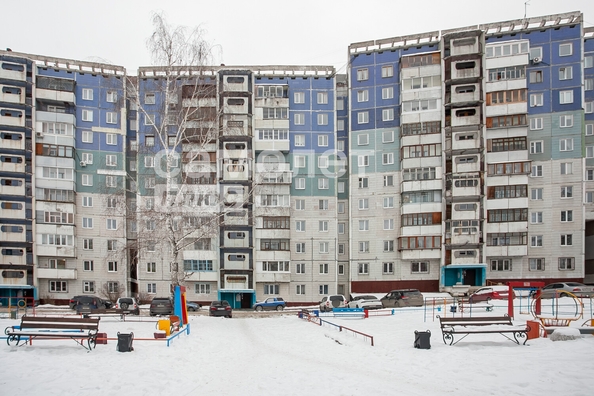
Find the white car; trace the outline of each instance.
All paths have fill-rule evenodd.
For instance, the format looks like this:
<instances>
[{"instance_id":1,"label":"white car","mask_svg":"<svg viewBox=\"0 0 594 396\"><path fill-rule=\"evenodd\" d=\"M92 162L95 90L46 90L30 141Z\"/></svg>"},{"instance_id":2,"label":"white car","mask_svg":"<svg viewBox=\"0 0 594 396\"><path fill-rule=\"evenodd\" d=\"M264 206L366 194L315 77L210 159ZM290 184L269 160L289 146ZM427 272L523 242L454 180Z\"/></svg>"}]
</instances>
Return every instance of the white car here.
<instances>
[{"instance_id":1,"label":"white car","mask_svg":"<svg viewBox=\"0 0 594 396\"><path fill-rule=\"evenodd\" d=\"M382 309L383 305L379 299L375 296L371 295L361 295L350 298L352 299L348 304L348 308L361 308L370 310L373 309Z\"/></svg>"},{"instance_id":2,"label":"white car","mask_svg":"<svg viewBox=\"0 0 594 396\"><path fill-rule=\"evenodd\" d=\"M323 297L319 304L320 310L322 312L328 312L333 310L333 308L343 308L347 306L347 301L344 295L340 295L331 295Z\"/></svg>"}]
</instances>

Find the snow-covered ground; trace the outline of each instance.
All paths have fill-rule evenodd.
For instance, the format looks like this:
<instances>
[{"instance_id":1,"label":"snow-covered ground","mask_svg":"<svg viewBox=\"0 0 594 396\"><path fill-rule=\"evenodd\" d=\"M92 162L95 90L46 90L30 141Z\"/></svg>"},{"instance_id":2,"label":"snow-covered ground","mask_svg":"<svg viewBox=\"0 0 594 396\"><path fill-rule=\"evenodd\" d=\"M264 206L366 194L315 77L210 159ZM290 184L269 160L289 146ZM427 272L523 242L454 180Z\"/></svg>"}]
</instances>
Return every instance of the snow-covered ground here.
<instances>
[{"instance_id":1,"label":"snow-covered ground","mask_svg":"<svg viewBox=\"0 0 594 396\"><path fill-rule=\"evenodd\" d=\"M0 394L9 395L255 395L456 395L590 395L594 385L594 337L589 335L570 341L553 341L549 338L529 340L526 346L517 345L496 334L471 335L456 345L448 346L443 343L435 313L452 315L446 305L439 309L397 309L393 315L372 317L367 319L325 318L330 321L372 335L375 347L362 337L339 331L333 326L317 326L288 312L273 316L254 314L250 317L216 318L200 315L190 315L190 334L175 338L169 348L162 341L144 341L140 338L153 338L157 319L142 316L124 321L114 318L102 318L99 329L115 339L117 332L136 334L132 353L117 353L114 339L90 352L68 340L34 341L32 345L13 347L0 340ZM431 350L413 348L414 330L431 331ZM508 312L504 302L498 301L492 316ZM587 305L583 318L572 323L579 326L591 316L592 309ZM0 321L0 330L19 322L3 317ZM522 324L532 316L517 313L514 323ZM476 309L473 315L485 314Z\"/></svg>"}]
</instances>

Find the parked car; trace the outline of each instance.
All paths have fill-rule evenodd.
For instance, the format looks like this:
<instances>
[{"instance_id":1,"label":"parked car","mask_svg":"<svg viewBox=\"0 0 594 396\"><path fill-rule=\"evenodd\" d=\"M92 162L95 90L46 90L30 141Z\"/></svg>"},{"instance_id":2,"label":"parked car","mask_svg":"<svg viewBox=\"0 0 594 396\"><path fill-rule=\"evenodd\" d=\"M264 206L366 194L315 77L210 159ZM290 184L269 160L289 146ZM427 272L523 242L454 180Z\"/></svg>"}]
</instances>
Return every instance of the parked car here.
<instances>
[{"instance_id":1,"label":"parked car","mask_svg":"<svg viewBox=\"0 0 594 396\"><path fill-rule=\"evenodd\" d=\"M421 306L424 304L424 299L422 295L419 290L415 289L403 289L399 290L395 290L391 291L384 296L381 300L383 306L388 308L393 307Z\"/></svg>"},{"instance_id":2,"label":"parked car","mask_svg":"<svg viewBox=\"0 0 594 396\"><path fill-rule=\"evenodd\" d=\"M224 300L218 300L212 302L209 308L209 316L224 316L230 318L232 318L232 309L228 301Z\"/></svg>"},{"instance_id":3,"label":"parked car","mask_svg":"<svg viewBox=\"0 0 594 396\"><path fill-rule=\"evenodd\" d=\"M186 304L187 310L190 311L197 311L202 307L201 304L196 303L187 301Z\"/></svg>"},{"instance_id":4,"label":"parked car","mask_svg":"<svg viewBox=\"0 0 594 396\"><path fill-rule=\"evenodd\" d=\"M343 294L337 294L335 295L330 295L323 297L319 304L320 310L322 312L332 311L334 307L335 308L343 308L347 306L347 301Z\"/></svg>"},{"instance_id":5,"label":"parked car","mask_svg":"<svg viewBox=\"0 0 594 396\"><path fill-rule=\"evenodd\" d=\"M570 296L569 292L577 297L587 297L594 296L594 286L589 286L581 283L575 282L558 282L547 285L542 288L541 298L554 298L555 296L562 297Z\"/></svg>"},{"instance_id":6,"label":"parked car","mask_svg":"<svg viewBox=\"0 0 594 396\"><path fill-rule=\"evenodd\" d=\"M168 297L154 297L151 302L150 307L150 316L161 315L172 315L174 311L174 307L172 299Z\"/></svg>"},{"instance_id":7,"label":"parked car","mask_svg":"<svg viewBox=\"0 0 594 396\"><path fill-rule=\"evenodd\" d=\"M359 295L351 298L348 304L348 308L352 308L375 309L379 309L383 308L382 302L375 296L371 295Z\"/></svg>"},{"instance_id":8,"label":"parked car","mask_svg":"<svg viewBox=\"0 0 594 396\"><path fill-rule=\"evenodd\" d=\"M111 308L113 304L111 301L99 298L100 297L85 295L80 295L72 297L69 301L69 305L70 309L75 309L76 306L79 300L83 298L91 297L93 298L97 298L102 301L102 305L106 308ZM36 305L38 305L38 301L36 301Z\"/></svg>"},{"instance_id":9,"label":"parked car","mask_svg":"<svg viewBox=\"0 0 594 396\"><path fill-rule=\"evenodd\" d=\"M494 299L504 299L503 294L496 290L492 287L483 287L478 289L470 295L468 300L470 304L481 302L488 302ZM505 298L507 298L509 294L506 291Z\"/></svg>"},{"instance_id":10,"label":"parked car","mask_svg":"<svg viewBox=\"0 0 594 396\"><path fill-rule=\"evenodd\" d=\"M253 309L257 311L268 310L274 310L281 311L286 307L286 302L280 297L270 297L265 300L261 302L254 303Z\"/></svg>"},{"instance_id":11,"label":"parked car","mask_svg":"<svg viewBox=\"0 0 594 396\"><path fill-rule=\"evenodd\" d=\"M76 301L75 309L77 313L81 314L82 313L90 313L90 310L107 308L104 300L98 297L94 296L77 296L79 297Z\"/></svg>"},{"instance_id":12,"label":"parked car","mask_svg":"<svg viewBox=\"0 0 594 396\"><path fill-rule=\"evenodd\" d=\"M135 298L129 297L121 297L116 301L115 308L120 309L121 309L126 313L135 314L133 315L138 315L140 314L139 307Z\"/></svg>"}]
</instances>

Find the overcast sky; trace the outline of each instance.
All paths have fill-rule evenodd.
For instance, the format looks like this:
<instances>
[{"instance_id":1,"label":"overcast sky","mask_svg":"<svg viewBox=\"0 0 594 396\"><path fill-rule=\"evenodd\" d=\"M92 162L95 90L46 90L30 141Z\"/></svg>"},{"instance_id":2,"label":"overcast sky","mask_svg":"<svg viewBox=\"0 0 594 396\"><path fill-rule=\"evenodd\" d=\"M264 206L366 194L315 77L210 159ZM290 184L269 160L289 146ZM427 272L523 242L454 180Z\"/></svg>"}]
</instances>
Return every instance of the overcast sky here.
<instances>
[{"instance_id":1,"label":"overcast sky","mask_svg":"<svg viewBox=\"0 0 594 396\"><path fill-rule=\"evenodd\" d=\"M12 2L13 9L11 13L4 9L5 17L0 25L0 48L10 47L13 51L71 59L101 62L123 66L133 73L137 67L153 65L146 47L146 41L152 32L151 13L164 12L169 25L183 25L192 28L200 25L206 32L206 39L216 47L217 61L230 65L331 65L345 73L348 45L357 42L523 18L525 13L530 17L577 11L583 12L586 27L594 26L594 0L530 0L525 8L525 0L418 0L414 1L392 0L302 0L296 1L274 0L166 0L104 0L96 1L28 0L21 2Z\"/></svg>"}]
</instances>

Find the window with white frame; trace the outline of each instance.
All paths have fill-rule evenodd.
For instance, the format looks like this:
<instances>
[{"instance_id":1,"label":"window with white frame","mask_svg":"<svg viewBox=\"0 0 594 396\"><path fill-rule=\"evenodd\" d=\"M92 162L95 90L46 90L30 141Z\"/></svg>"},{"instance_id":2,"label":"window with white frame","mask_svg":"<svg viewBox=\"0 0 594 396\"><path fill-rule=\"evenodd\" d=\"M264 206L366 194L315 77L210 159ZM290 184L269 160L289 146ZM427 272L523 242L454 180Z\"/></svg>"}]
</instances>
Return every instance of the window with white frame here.
<instances>
[{"instance_id":1,"label":"window with white frame","mask_svg":"<svg viewBox=\"0 0 594 396\"><path fill-rule=\"evenodd\" d=\"M559 68L559 80L567 80L572 79L573 75L572 70L572 66L563 66Z\"/></svg>"},{"instance_id":2,"label":"window with white frame","mask_svg":"<svg viewBox=\"0 0 594 396\"><path fill-rule=\"evenodd\" d=\"M562 210L560 213L560 221L563 222L572 222L573 220L573 210Z\"/></svg>"},{"instance_id":3,"label":"window with white frame","mask_svg":"<svg viewBox=\"0 0 594 396\"><path fill-rule=\"evenodd\" d=\"M584 81L584 88L587 92L588 91L594 90L594 78L586 78Z\"/></svg>"},{"instance_id":4,"label":"window with white frame","mask_svg":"<svg viewBox=\"0 0 594 396\"><path fill-rule=\"evenodd\" d=\"M537 93L533 94L530 94L530 107L536 107L543 106L543 93Z\"/></svg>"},{"instance_id":5,"label":"window with white frame","mask_svg":"<svg viewBox=\"0 0 594 396\"><path fill-rule=\"evenodd\" d=\"M368 188L369 186L369 178L367 177L361 177L359 178L358 179L358 188Z\"/></svg>"},{"instance_id":6,"label":"window with white frame","mask_svg":"<svg viewBox=\"0 0 594 396\"><path fill-rule=\"evenodd\" d=\"M83 263L83 271L91 272L94 271L94 264L93 260L84 260Z\"/></svg>"},{"instance_id":7,"label":"window with white frame","mask_svg":"<svg viewBox=\"0 0 594 396\"><path fill-rule=\"evenodd\" d=\"M359 155L358 158L358 166L361 167L365 167L369 166L369 156L367 155Z\"/></svg>"},{"instance_id":8,"label":"window with white frame","mask_svg":"<svg viewBox=\"0 0 594 396\"><path fill-rule=\"evenodd\" d=\"M93 132L91 131L82 131L82 142L87 143L93 143Z\"/></svg>"},{"instance_id":9,"label":"window with white frame","mask_svg":"<svg viewBox=\"0 0 594 396\"><path fill-rule=\"evenodd\" d=\"M117 156L115 155L110 154L106 155L106 166L110 166L111 167L117 166Z\"/></svg>"},{"instance_id":10,"label":"window with white frame","mask_svg":"<svg viewBox=\"0 0 594 396\"><path fill-rule=\"evenodd\" d=\"M93 121L93 112L92 110L84 109L82 111L81 117L82 115L82 121L91 122Z\"/></svg>"},{"instance_id":11,"label":"window with white frame","mask_svg":"<svg viewBox=\"0 0 594 396\"><path fill-rule=\"evenodd\" d=\"M367 68L360 68L362 69L357 69L357 81L363 81L368 80L369 76L369 72Z\"/></svg>"},{"instance_id":12,"label":"window with white frame","mask_svg":"<svg viewBox=\"0 0 594 396\"><path fill-rule=\"evenodd\" d=\"M339 181L337 185L338 193L344 193L345 191L345 182Z\"/></svg>"},{"instance_id":13,"label":"window with white frame","mask_svg":"<svg viewBox=\"0 0 594 396\"><path fill-rule=\"evenodd\" d=\"M360 134L359 136L358 134L357 141L359 146L366 145L370 144L369 143L369 135L367 134Z\"/></svg>"},{"instance_id":14,"label":"window with white frame","mask_svg":"<svg viewBox=\"0 0 594 396\"><path fill-rule=\"evenodd\" d=\"M584 68L590 68L594 67L594 56L590 55L588 56L584 56Z\"/></svg>"},{"instance_id":15,"label":"window with white frame","mask_svg":"<svg viewBox=\"0 0 594 396\"><path fill-rule=\"evenodd\" d=\"M542 117L539 117L535 118L531 118L530 121L530 130L539 130L543 129L543 119Z\"/></svg>"},{"instance_id":16,"label":"window with white frame","mask_svg":"<svg viewBox=\"0 0 594 396\"><path fill-rule=\"evenodd\" d=\"M573 196L573 190L572 186L562 186L561 189L561 198L572 198Z\"/></svg>"},{"instance_id":17,"label":"window with white frame","mask_svg":"<svg viewBox=\"0 0 594 396\"><path fill-rule=\"evenodd\" d=\"M298 210L305 210L306 206L305 204L305 200L303 199L296 199L295 202L295 209Z\"/></svg>"},{"instance_id":18,"label":"window with white frame","mask_svg":"<svg viewBox=\"0 0 594 396\"><path fill-rule=\"evenodd\" d=\"M559 45L559 55L560 57L567 56L571 56L573 52L573 48L572 43L565 43Z\"/></svg>"},{"instance_id":19,"label":"window with white frame","mask_svg":"<svg viewBox=\"0 0 594 396\"><path fill-rule=\"evenodd\" d=\"M363 198L358 200L358 206L359 210L365 210L369 209L369 202L368 198Z\"/></svg>"},{"instance_id":20,"label":"window with white frame","mask_svg":"<svg viewBox=\"0 0 594 396\"><path fill-rule=\"evenodd\" d=\"M305 135L301 134L297 134L299 135L295 135L295 146L298 147L304 147L305 145Z\"/></svg>"},{"instance_id":21,"label":"window with white frame","mask_svg":"<svg viewBox=\"0 0 594 396\"><path fill-rule=\"evenodd\" d=\"M305 103L305 93L303 92L301 92L297 91L299 92L294 92L293 97L295 105L296 104L301 104Z\"/></svg>"},{"instance_id":22,"label":"window with white frame","mask_svg":"<svg viewBox=\"0 0 594 396\"><path fill-rule=\"evenodd\" d=\"M343 214L345 213L345 203L343 202L339 202L337 206L337 209L338 213Z\"/></svg>"},{"instance_id":23,"label":"window with white frame","mask_svg":"<svg viewBox=\"0 0 594 396\"><path fill-rule=\"evenodd\" d=\"M156 263L154 262L147 262L146 265L146 272L149 273L156 273Z\"/></svg>"},{"instance_id":24,"label":"window with white frame","mask_svg":"<svg viewBox=\"0 0 594 396\"><path fill-rule=\"evenodd\" d=\"M82 174L81 177L81 182L83 186L93 186L93 175L89 174Z\"/></svg>"},{"instance_id":25,"label":"window with white frame","mask_svg":"<svg viewBox=\"0 0 594 396\"><path fill-rule=\"evenodd\" d=\"M329 189L329 179L327 178L318 178L318 189L322 190Z\"/></svg>"},{"instance_id":26,"label":"window with white frame","mask_svg":"<svg viewBox=\"0 0 594 396\"><path fill-rule=\"evenodd\" d=\"M393 67L392 65L384 65L386 66L382 66L381 72L382 78L388 78L393 77L394 74Z\"/></svg>"},{"instance_id":27,"label":"window with white frame","mask_svg":"<svg viewBox=\"0 0 594 396\"><path fill-rule=\"evenodd\" d=\"M321 295L325 295L329 293L329 286L326 284L322 285L319 285L319 294Z\"/></svg>"},{"instance_id":28,"label":"window with white frame","mask_svg":"<svg viewBox=\"0 0 594 396\"><path fill-rule=\"evenodd\" d=\"M369 231L369 220L359 220L359 231Z\"/></svg>"},{"instance_id":29,"label":"window with white frame","mask_svg":"<svg viewBox=\"0 0 594 396\"><path fill-rule=\"evenodd\" d=\"M594 113L594 101L586 101L584 106L586 115L587 114L591 114Z\"/></svg>"},{"instance_id":30,"label":"window with white frame","mask_svg":"<svg viewBox=\"0 0 594 396\"><path fill-rule=\"evenodd\" d=\"M594 146L586 146L586 158L594 158Z\"/></svg>"},{"instance_id":31,"label":"window with white frame","mask_svg":"<svg viewBox=\"0 0 594 396\"><path fill-rule=\"evenodd\" d=\"M93 281L83 281L83 293L94 293L95 291L95 282Z\"/></svg>"},{"instance_id":32,"label":"window with white frame","mask_svg":"<svg viewBox=\"0 0 594 396\"><path fill-rule=\"evenodd\" d=\"M382 143L389 143L394 142L394 131L386 131L382 132Z\"/></svg>"},{"instance_id":33,"label":"window with white frame","mask_svg":"<svg viewBox=\"0 0 594 396\"><path fill-rule=\"evenodd\" d=\"M394 228L394 219L384 219L383 222L383 229L386 230L393 230Z\"/></svg>"},{"instance_id":34,"label":"window with white frame","mask_svg":"<svg viewBox=\"0 0 594 396\"><path fill-rule=\"evenodd\" d=\"M572 246L572 234L564 234L560 235L560 245L563 246Z\"/></svg>"},{"instance_id":35,"label":"window with white frame","mask_svg":"<svg viewBox=\"0 0 594 396\"><path fill-rule=\"evenodd\" d=\"M155 144L155 137L153 136L147 136L149 135L145 136L145 146L150 147L154 146Z\"/></svg>"},{"instance_id":36,"label":"window with white frame","mask_svg":"<svg viewBox=\"0 0 594 396\"><path fill-rule=\"evenodd\" d=\"M93 100L93 89L87 88L83 88L82 91L82 99L85 100Z\"/></svg>"},{"instance_id":37,"label":"window with white frame","mask_svg":"<svg viewBox=\"0 0 594 396\"><path fill-rule=\"evenodd\" d=\"M416 274L425 273L429 273L429 263L427 262L412 262L411 265L411 273Z\"/></svg>"},{"instance_id":38,"label":"window with white frame","mask_svg":"<svg viewBox=\"0 0 594 396\"><path fill-rule=\"evenodd\" d=\"M502 259L491 259L490 262L490 267L491 271L511 271L512 269L512 261L509 259L504 259L500 258Z\"/></svg>"},{"instance_id":39,"label":"window with white frame","mask_svg":"<svg viewBox=\"0 0 594 396\"><path fill-rule=\"evenodd\" d=\"M586 180L589 181L594 181L594 169L587 169L586 172Z\"/></svg>"},{"instance_id":40,"label":"window with white frame","mask_svg":"<svg viewBox=\"0 0 594 396\"><path fill-rule=\"evenodd\" d=\"M328 104L328 93L326 92L318 92L317 95L317 103L320 104Z\"/></svg>"},{"instance_id":41,"label":"window with white frame","mask_svg":"<svg viewBox=\"0 0 594 396\"><path fill-rule=\"evenodd\" d=\"M381 93L382 91L382 99L386 100L389 99L393 99L394 95L394 91L393 87L383 87Z\"/></svg>"},{"instance_id":42,"label":"window with white frame","mask_svg":"<svg viewBox=\"0 0 594 396\"><path fill-rule=\"evenodd\" d=\"M299 295L304 295L306 294L305 285L303 284L299 284L301 285L296 285L296 294Z\"/></svg>"},{"instance_id":43,"label":"window with white frame","mask_svg":"<svg viewBox=\"0 0 594 396\"><path fill-rule=\"evenodd\" d=\"M320 199L318 204L319 210L329 210L329 200L327 199Z\"/></svg>"},{"instance_id":44,"label":"window with white frame","mask_svg":"<svg viewBox=\"0 0 594 396\"><path fill-rule=\"evenodd\" d=\"M566 91L561 91L559 92L559 96L560 104L569 104L573 103L573 91L569 90L564 90Z\"/></svg>"},{"instance_id":45,"label":"window with white frame","mask_svg":"<svg viewBox=\"0 0 594 396\"><path fill-rule=\"evenodd\" d=\"M326 113L318 113L317 116L317 125L328 125L328 114Z\"/></svg>"},{"instance_id":46,"label":"window with white frame","mask_svg":"<svg viewBox=\"0 0 594 396\"><path fill-rule=\"evenodd\" d=\"M365 124L369 123L369 112L367 111L362 111L357 113L358 124Z\"/></svg>"},{"instance_id":47,"label":"window with white frame","mask_svg":"<svg viewBox=\"0 0 594 396\"><path fill-rule=\"evenodd\" d=\"M394 250L394 240L384 240L383 243L383 251L386 252L393 252Z\"/></svg>"},{"instance_id":48,"label":"window with white frame","mask_svg":"<svg viewBox=\"0 0 594 396\"><path fill-rule=\"evenodd\" d=\"M543 141L534 141L530 142L530 154L538 154L543 152Z\"/></svg>"},{"instance_id":49,"label":"window with white frame","mask_svg":"<svg viewBox=\"0 0 594 396\"><path fill-rule=\"evenodd\" d=\"M147 286L147 294L156 294L157 292L157 287L156 283L148 283Z\"/></svg>"},{"instance_id":50,"label":"window with white frame","mask_svg":"<svg viewBox=\"0 0 594 396\"><path fill-rule=\"evenodd\" d=\"M585 194L585 203L590 203L588 204L594 203L594 191L586 191Z\"/></svg>"},{"instance_id":51,"label":"window with white frame","mask_svg":"<svg viewBox=\"0 0 594 396\"><path fill-rule=\"evenodd\" d=\"M294 113L294 124L297 125L305 125L305 114L303 113Z\"/></svg>"},{"instance_id":52,"label":"window with white frame","mask_svg":"<svg viewBox=\"0 0 594 396\"><path fill-rule=\"evenodd\" d=\"M115 91L107 91L106 94L106 102L113 103L115 103L117 100L117 92Z\"/></svg>"},{"instance_id":53,"label":"window with white frame","mask_svg":"<svg viewBox=\"0 0 594 396\"><path fill-rule=\"evenodd\" d=\"M304 177L298 177L300 178L295 178L295 189L305 189L305 187L306 181Z\"/></svg>"},{"instance_id":54,"label":"window with white frame","mask_svg":"<svg viewBox=\"0 0 594 396\"><path fill-rule=\"evenodd\" d=\"M150 189L154 189L156 184L156 180L155 177L145 177L145 188Z\"/></svg>"},{"instance_id":55,"label":"window with white frame","mask_svg":"<svg viewBox=\"0 0 594 396\"><path fill-rule=\"evenodd\" d=\"M115 134L109 133L107 134L106 135L106 144L109 145L117 145L117 135Z\"/></svg>"},{"instance_id":56,"label":"window with white frame","mask_svg":"<svg viewBox=\"0 0 594 396\"><path fill-rule=\"evenodd\" d=\"M575 270L575 258L573 257L559 257L558 262L559 266L559 270Z\"/></svg>"},{"instance_id":57,"label":"window with white frame","mask_svg":"<svg viewBox=\"0 0 594 396\"><path fill-rule=\"evenodd\" d=\"M585 124L585 135L588 136L593 136L594 134L594 124L589 123L591 124Z\"/></svg>"},{"instance_id":58,"label":"window with white frame","mask_svg":"<svg viewBox=\"0 0 594 396\"><path fill-rule=\"evenodd\" d=\"M384 187L393 186L394 184L394 176L392 175L384 175L383 179L384 181Z\"/></svg>"},{"instance_id":59,"label":"window with white frame","mask_svg":"<svg viewBox=\"0 0 594 396\"><path fill-rule=\"evenodd\" d=\"M319 232L328 232L328 230L329 222L325 220L321 220L323 221L319 221Z\"/></svg>"},{"instance_id":60,"label":"window with white frame","mask_svg":"<svg viewBox=\"0 0 594 396\"><path fill-rule=\"evenodd\" d=\"M394 120L394 109L390 108L391 109L383 109L382 112L382 121L390 121Z\"/></svg>"},{"instance_id":61,"label":"window with white frame","mask_svg":"<svg viewBox=\"0 0 594 396\"><path fill-rule=\"evenodd\" d=\"M328 168L329 164L329 161L327 156L321 156L319 157L318 158L318 166L321 170L322 169Z\"/></svg>"},{"instance_id":62,"label":"window with white frame","mask_svg":"<svg viewBox=\"0 0 594 396\"><path fill-rule=\"evenodd\" d=\"M155 93L145 93L145 98L144 103L147 104L155 104L156 102L156 98Z\"/></svg>"},{"instance_id":63,"label":"window with white frame","mask_svg":"<svg viewBox=\"0 0 594 396\"><path fill-rule=\"evenodd\" d=\"M394 263L392 262L383 262L382 265L383 270L383 274L393 274L394 272Z\"/></svg>"},{"instance_id":64,"label":"window with white frame","mask_svg":"<svg viewBox=\"0 0 594 396\"><path fill-rule=\"evenodd\" d=\"M305 274L306 272L306 270L305 263L297 263L293 266L295 266L295 270L297 274Z\"/></svg>"},{"instance_id":65,"label":"window with white frame","mask_svg":"<svg viewBox=\"0 0 594 396\"><path fill-rule=\"evenodd\" d=\"M369 263L358 263L358 274L363 275L369 274Z\"/></svg>"},{"instance_id":66,"label":"window with white frame","mask_svg":"<svg viewBox=\"0 0 594 396\"><path fill-rule=\"evenodd\" d=\"M345 254L346 250L345 244L344 243L340 243L339 245L338 243L338 254L342 255ZM340 269L340 266L339 267Z\"/></svg>"},{"instance_id":67,"label":"window with white frame","mask_svg":"<svg viewBox=\"0 0 594 396\"><path fill-rule=\"evenodd\" d=\"M297 168L305 168L306 164L306 161L305 156L299 155L295 155L294 158L294 167Z\"/></svg>"},{"instance_id":68,"label":"window with white frame","mask_svg":"<svg viewBox=\"0 0 594 396\"><path fill-rule=\"evenodd\" d=\"M394 153L384 153L382 156L382 163L383 165L387 165L394 164Z\"/></svg>"},{"instance_id":69,"label":"window with white frame","mask_svg":"<svg viewBox=\"0 0 594 396\"><path fill-rule=\"evenodd\" d=\"M340 131L344 131L345 129L345 120L342 119L338 119L337 122L337 130ZM344 148L343 149L344 151Z\"/></svg>"},{"instance_id":70,"label":"window with white frame","mask_svg":"<svg viewBox=\"0 0 594 396\"><path fill-rule=\"evenodd\" d=\"M534 235L532 236L531 237L531 247L542 247L543 245L543 236L541 235Z\"/></svg>"},{"instance_id":71,"label":"window with white frame","mask_svg":"<svg viewBox=\"0 0 594 396\"><path fill-rule=\"evenodd\" d=\"M107 250L110 251L116 251L117 249L117 240L107 240Z\"/></svg>"},{"instance_id":72,"label":"window with white frame","mask_svg":"<svg viewBox=\"0 0 594 396\"><path fill-rule=\"evenodd\" d=\"M539 211L535 211L537 212L531 212L531 224L541 224L543 221L543 212Z\"/></svg>"},{"instance_id":73,"label":"window with white frame","mask_svg":"<svg viewBox=\"0 0 594 396\"><path fill-rule=\"evenodd\" d=\"M345 234L345 223L341 222L340 223L339 222L337 226L338 228L338 234Z\"/></svg>"},{"instance_id":74,"label":"window with white frame","mask_svg":"<svg viewBox=\"0 0 594 396\"><path fill-rule=\"evenodd\" d=\"M303 242L299 242L295 244L295 249L296 253L304 253L306 252L305 247L305 243Z\"/></svg>"},{"instance_id":75,"label":"window with white frame","mask_svg":"<svg viewBox=\"0 0 594 396\"><path fill-rule=\"evenodd\" d=\"M573 125L573 115L571 114L569 115L561 115L559 118L559 126L562 128L572 127Z\"/></svg>"},{"instance_id":76,"label":"window with white frame","mask_svg":"<svg viewBox=\"0 0 594 396\"><path fill-rule=\"evenodd\" d=\"M118 265L117 261L108 261L108 272L117 272L118 270Z\"/></svg>"},{"instance_id":77,"label":"window with white frame","mask_svg":"<svg viewBox=\"0 0 594 396\"><path fill-rule=\"evenodd\" d=\"M321 147L327 147L328 145L328 135L322 134L324 135L318 135L318 146Z\"/></svg>"},{"instance_id":78,"label":"window with white frame","mask_svg":"<svg viewBox=\"0 0 594 396\"><path fill-rule=\"evenodd\" d=\"M383 200L383 208L393 208L394 206L394 197L384 197Z\"/></svg>"},{"instance_id":79,"label":"window with white frame","mask_svg":"<svg viewBox=\"0 0 594 396\"><path fill-rule=\"evenodd\" d=\"M367 102L369 99L369 91L366 89L362 90L358 90L357 93L357 102Z\"/></svg>"},{"instance_id":80,"label":"window with white frame","mask_svg":"<svg viewBox=\"0 0 594 396\"><path fill-rule=\"evenodd\" d=\"M568 162L569 163L560 163L560 174L562 175L566 175L573 174L572 169L572 163Z\"/></svg>"},{"instance_id":81,"label":"window with white frame","mask_svg":"<svg viewBox=\"0 0 594 396\"><path fill-rule=\"evenodd\" d=\"M267 295L276 295L280 294L280 285L278 284L264 284L264 294Z\"/></svg>"},{"instance_id":82,"label":"window with white frame","mask_svg":"<svg viewBox=\"0 0 594 396\"><path fill-rule=\"evenodd\" d=\"M83 162L88 165L89 164L93 164L93 153L82 153L81 156L82 162Z\"/></svg>"},{"instance_id":83,"label":"window with white frame","mask_svg":"<svg viewBox=\"0 0 594 396\"><path fill-rule=\"evenodd\" d=\"M93 205L93 197L89 196L83 196L82 199L82 206L85 207L92 207Z\"/></svg>"},{"instance_id":84,"label":"window with white frame","mask_svg":"<svg viewBox=\"0 0 594 396\"><path fill-rule=\"evenodd\" d=\"M359 244L359 252L364 253L368 253L369 251L369 241L360 241Z\"/></svg>"},{"instance_id":85,"label":"window with white frame","mask_svg":"<svg viewBox=\"0 0 594 396\"><path fill-rule=\"evenodd\" d=\"M544 271L545 267L545 259L543 258L530 258L529 261L529 270L532 271Z\"/></svg>"},{"instance_id":86,"label":"window with white frame","mask_svg":"<svg viewBox=\"0 0 594 396\"><path fill-rule=\"evenodd\" d=\"M107 230L116 230L117 228L117 219L114 219L110 218L106 220L106 226Z\"/></svg>"},{"instance_id":87,"label":"window with white frame","mask_svg":"<svg viewBox=\"0 0 594 396\"><path fill-rule=\"evenodd\" d=\"M50 292L63 293L67 293L68 291L67 285L67 281L60 281L50 280L49 283L49 290Z\"/></svg>"},{"instance_id":88,"label":"window with white frame","mask_svg":"<svg viewBox=\"0 0 594 396\"><path fill-rule=\"evenodd\" d=\"M532 165L531 177L542 177L543 175L543 170L542 165Z\"/></svg>"},{"instance_id":89,"label":"window with white frame","mask_svg":"<svg viewBox=\"0 0 594 396\"><path fill-rule=\"evenodd\" d=\"M328 253L329 251L329 242L319 242L319 253Z\"/></svg>"},{"instance_id":90,"label":"window with white frame","mask_svg":"<svg viewBox=\"0 0 594 396\"><path fill-rule=\"evenodd\" d=\"M573 151L573 139L571 138L563 138L559 140L559 150L562 151Z\"/></svg>"},{"instance_id":91,"label":"window with white frame","mask_svg":"<svg viewBox=\"0 0 594 396\"><path fill-rule=\"evenodd\" d=\"M82 220L82 227L88 229L92 229L93 227L93 218L85 217L83 217Z\"/></svg>"},{"instance_id":92,"label":"window with white frame","mask_svg":"<svg viewBox=\"0 0 594 396\"><path fill-rule=\"evenodd\" d=\"M117 113L115 112L106 112L106 123L109 124L117 124Z\"/></svg>"}]
</instances>

